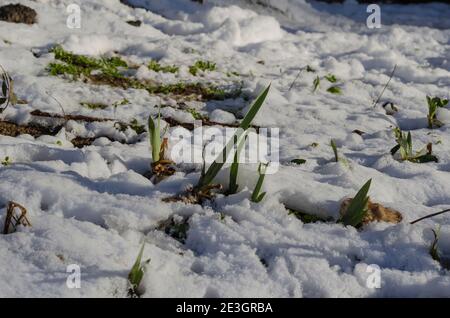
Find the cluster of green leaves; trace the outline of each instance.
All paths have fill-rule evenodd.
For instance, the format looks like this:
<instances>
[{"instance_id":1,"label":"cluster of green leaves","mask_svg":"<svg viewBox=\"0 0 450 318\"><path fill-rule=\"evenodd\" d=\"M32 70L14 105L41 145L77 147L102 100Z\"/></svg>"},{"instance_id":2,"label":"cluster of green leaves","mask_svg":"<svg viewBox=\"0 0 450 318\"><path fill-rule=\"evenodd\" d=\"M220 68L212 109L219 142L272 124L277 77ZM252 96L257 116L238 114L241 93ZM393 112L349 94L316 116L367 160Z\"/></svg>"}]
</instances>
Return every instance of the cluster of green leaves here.
<instances>
[{"instance_id":1,"label":"cluster of green leaves","mask_svg":"<svg viewBox=\"0 0 450 318\"><path fill-rule=\"evenodd\" d=\"M192 75L197 76L199 70L204 72L207 71L212 71L216 70L216 63L210 62L212 61L199 60L195 62L195 64L189 67L189 71Z\"/></svg>"},{"instance_id":2,"label":"cluster of green leaves","mask_svg":"<svg viewBox=\"0 0 450 318\"><path fill-rule=\"evenodd\" d=\"M1 161L1 165L6 166L8 166L12 164L12 161L10 157L9 156L5 156L3 160Z\"/></svg>"},{"instance_id":3,"label":"cluster of green leaves","mask_svg":"<svg viewBox=\"0 0 450 318\"><path fill-rule=\"evenodd\" d=\"M402 131L397 126L394 130L397 145L393 147L390 151L393 156L399 151L401 160L406 161L417 163L438 162L438 158L432 154L432 144L430 143L423 149L421 151L414 153L413 148L412 141L412 137L410 132L406 133Z\"/></svg>"},{"instance_id":4,"label":"cluster of green leaves","mask_svg":"<svg viewBox=\"0 0 450 318\"><path fill-rule=\"evenodd\" d=\"M179 69L179 67L175 65L167 65L163 66L158 62L154 60L151 60L148 65L148 68L156 72L171 73L177 73Z\"/></svg>"},{"instance_id":5,"label":"cluster of green leaves","mask_svg":"<svg viewBox=\"0 0 450 318\"><path fill-rule=\"evenodd\" d=\"M370 178L362 187L355 196L352 200L345 213L338 222L355 227L360 227L364 218L368 211L368 200L369 202L368 192L370 188L371 182Z\"/></svg>"},{"instance_id":6,"label":"cluster of green leaves","mask_svg":"<svg viewBox=\"0 0 450 318\"><path fill-rule=\"evenodd\" d=\"M260 193L265 177L266 170L268 165L268 163L266 164L260 163L258 167L258 171L259 177L256 184L251 197L251 201L257 203L259 203L265 197L266 193L267 192Z\"/></svg>"},{"instance_id":7,"label":"cluster of green leaves","mask_svg":"<svg viewBox=\"0 0 450 318\"><path fill-rule=\"evenodd\" d=\"M242 121L240 125L233 136L214 161L209 167L207 171L203 170L200 178L196 186L197 189L201 189L210 185L219 172L222 168L231 151L233 150L235 145L240 142L242 138L245 138L246 131L250 127L251 123L259 111L265 100L270 89L270 84L258 97L252 105Z\"/></svg>"},{"instance_id":8,"label":"cluster of green leaves","mask_svg":"<svg viewBox=\"0 0 450 318\"><path fill-rule=\"evenodd\" d=\"M429 112L427 116L428 122L428 128L432 129L434 127L440 127L444 124L436 118L436 113L439 107L444 107L448 105L448 99L442 99L438 97L434 97L426 96L428 107Z\"/></svg>"},{"instance_id":9,"label":"cluster of green leaves","mask_svg":"<svg viewBox=\"0 0 450 318\"><path fill-rule=\"evenodd\" d=\"M200 95L205 99L209 99L222 100L229 97L233 97L240 94L240 90L235 92L228 92L214 85L209 84L180 82L171 84L158 84L141 82L134 78L125 76L119 72L121 67L127 67L127 63L119 57L97 58L81 55L74 54L65 50L60 46L56 46L51 50L54 54L56 59L64 63L49 63L48 70L51 75L70 75L74 79L78 79L81 75L93 79L95 83L124 87L125 88L145 89L151 94ZM208 61L197 61L193 67L197 70L215 70L215 64ZM175 72L176 66L162 66L155 61L151 61L149 67L155 70ZM96 70L96 75L91 73Z\"/></svg>"},{"instance_id":10,"label":"cluster of green leaves","mask_svg":"<svg viewBox=\"0 0 450 318\"><path fill-rule=\"evenodd\" d=\"M135 262L130 271L128 275L128 281L130 286L129 291L129 296L134 298L135 297L140 297L142 293L139 287L144 276L145 270L146 265L150 262L150 259L145 260L147 261L142 262L142 258L145 244L145 241L142 245L138 255Z\"/></svg>"},{"instance_id":11,"label":"cluster of green leaves","mask_svg":"<svg viewBox=\"0 0 450 318\"><path fill-rule=\"evenodd\" d=\"M14 92L14 83L12 79L9 74L5 71L3 67L0 65L1 78L2 82L1 88L0 103L0 114L4 112L4 111L10 104L14 106L17 102L17 98Z\"/></svg>"},{"instance_id":12,"label":"cluster of green leaves","mask_svg":"<svg viewBox=\"0 0 450 318\"><path fill-rule=\"evenodd\" d=\"M331 86L327 88L327 92L334 94L341 94L342 92L341 88L339 86L335 85L331 85ZM337 77L333 74L329 74L322 77L325 79L329 82L333 84L336 84L338 81ZM319 87L321 82L321 78L318 76L317 75L313 81L313 92L315 92Z\"/></svg>"},{"instance_id":13,"label":"cluster of green leaves","mask_svg":"<svg viewBox=\"0 0 450 318\"><path fill-rule=\"evenodd\" d=\"M93 70L99 70L103 75L115 78L119 78L124 76L119 71L119 67L127 67L127 63L119 57L106 57L96 58L72 53L65 50L60 46L55 46L51 51L54 55L56 60L58 60L65 63L64 64L58 63L49 63L48 69L51 75L58 75L67 74L71 75L76 79L82 75L89 76Z\"/></svg>"}]
</instances>

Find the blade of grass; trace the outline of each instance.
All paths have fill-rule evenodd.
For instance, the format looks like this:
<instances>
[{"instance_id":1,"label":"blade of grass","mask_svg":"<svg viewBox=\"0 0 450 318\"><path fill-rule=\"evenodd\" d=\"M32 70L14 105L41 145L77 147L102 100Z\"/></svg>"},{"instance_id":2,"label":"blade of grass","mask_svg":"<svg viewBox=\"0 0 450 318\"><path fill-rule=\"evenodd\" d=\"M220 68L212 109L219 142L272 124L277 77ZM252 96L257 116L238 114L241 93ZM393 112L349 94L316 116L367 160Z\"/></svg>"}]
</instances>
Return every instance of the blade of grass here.
<instances>
[{"instance_id":1,"label":"blade of grass","mask_svg":"<svg viewBox=\"0 0 450 318\"><path fill-rule=\"evenodd\" d=\"M335 162L338 162L339 161L339 157L337 147L335 142L334 139L331 139L330 144L332 148L334 154L335 160Z\"/></svg>"},{"instance_id":2,"label":"blade of grass","mask_svg":"<svg viewBox=\"0 0 450 318\"><path fill-rule=\"evenodd\" d=\"M265 164L260 163L258 169L259 177L254 190L252 194L251 201L257 203L259 203L263 199L266 194L266 192L260 193L264 181L265 175L265 171L269 163ZM264 165L264 172L262 168Z\"/></svg>"},{"instance_id":3,"label":"blade of grass","mask_svg":"<svg viewBox=\"0 0 450 318\"><path fill-rule=\"evenodd\" d=\"M237 182L239 163L239 156L243 146L245 144L246 138L248 136L244 136L235 151L233 162L230 169L230 178L228 191L228 195L236 193L239 186L238 186ZM236 144L237 140L236 142L235 140L235 146Z\"/></svg>"},{"instance_id":4,"label":"blade of grass","mask_svg":"<svg viewBox=\"0 0 450 318\"><path fill-rule=\"evenodd\" d=\"M349 225L357 227L361 224L367 212L367 206L369 198L367 195L370 188L371 183L372 179L369 179L358 192L349 205L346 212L342 217L340 221L345 225Z\"/></svg>"}]
</instances>

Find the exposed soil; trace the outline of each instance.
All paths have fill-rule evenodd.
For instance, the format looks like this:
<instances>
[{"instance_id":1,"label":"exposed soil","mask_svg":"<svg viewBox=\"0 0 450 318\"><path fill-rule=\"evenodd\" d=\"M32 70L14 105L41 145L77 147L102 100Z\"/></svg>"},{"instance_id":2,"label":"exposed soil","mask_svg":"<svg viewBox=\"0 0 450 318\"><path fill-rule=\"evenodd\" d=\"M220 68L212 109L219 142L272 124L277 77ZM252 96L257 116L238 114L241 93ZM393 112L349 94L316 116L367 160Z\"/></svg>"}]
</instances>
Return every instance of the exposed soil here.
<instances>
[{"instance_id":1,"label":"exposed soil","mask_svg":"<svg viewBox=\"0 0 450 318\"><path fill-rule=\"evenodd\" d=\"M18 23L33 24L37 22L37 14L35 10L26 6L19 4L9 4L4 6L0 7L0 20L13 23Z\"/></svg>"}]
</instances>

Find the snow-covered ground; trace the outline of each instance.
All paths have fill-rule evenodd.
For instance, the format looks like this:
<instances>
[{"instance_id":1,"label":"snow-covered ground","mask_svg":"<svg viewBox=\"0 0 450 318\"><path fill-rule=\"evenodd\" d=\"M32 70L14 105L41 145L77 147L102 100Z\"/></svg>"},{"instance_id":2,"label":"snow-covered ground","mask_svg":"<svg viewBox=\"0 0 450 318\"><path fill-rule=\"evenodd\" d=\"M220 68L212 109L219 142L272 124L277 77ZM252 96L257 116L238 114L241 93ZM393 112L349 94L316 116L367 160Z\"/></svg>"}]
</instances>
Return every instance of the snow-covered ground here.
<instances>
[{"instance_id":1,"label":"snow-covered ground","mask_svg":"<svg viewBox=\"0 0 450 318\"><path fill-rule=\"evenodd\" d=\"M242 95L235 99L185 102L216 121L232 122L243 115L251 100L271 81L271 91L255 122L256 126L280 128L280 171L266 177L264 188L268 195L259 203L249 201L257 176L255 165L240 165L238 194L219 197L206 206L165 203L162 199L180 192L200 177L200 165L180 165L176 174L155 185L142 175L150 169L151 153L145 133L140 139L132 129L119 133L112 121L97 123L69 121L56 136L0 136L0 161L8 156L12 164L0 166L0 224L5 220L7 202L11 200L26 206L32 227L20 227L16 233L0 236L0 296L119 297L127 296L127 276L144 239L146 243L143 257L152 259L143 278L144 297L413 297L450 296L450 275L428 252L434 237L430 231L440 225L439 251L450 256L450 213L410 225L409 221L450 207L450 106L437 115L446 125L438 129L428 130L426 95L449 98L450 80L450 5L434 4L403 6L382 6L382 28L370 29L365 25L366 6L352 1L344 5L311 4L301 0L262 1L271 6L252 5L247 1L208 1L203 5L187 0L127 0L140 8L133 8L115 0L81 0L81 29L71 29L66 26L66 7L75 0L8 1L36 9L39 23L31 25L0 22L0 63L13 77L16 95L27 103L7 108L2 119L24 124L43 120L29 114L35 110L61 114L60 102L66 114L78 114L144 123L159 103L177 105L168 97L151 95L144 90L95 85L48 75L47 65L55 60L49 49L58 43L73 53L99 56L116 54L138 68L132 70L138 79L151 79L162 83L209 82L229 87L242 85ZM372 177L371 200L400 211L404 216L401 224L372 223L360 230L332 222L305 224L287 211L285 206L321 216L338 218L341 199L352 196ZM388 151L395 145L393 127L412 132L414 148L418 150L431 142L439 162L420 164L395 160ZM188 219L189 229L183 244L155 227L172 216ZM199 59L217 63L217 70L194 76L189 73L189 66ZM337 77L342 94L331 94L326 90L332 84L323 78L317 90L312 92L313 80L331 73ZM75 148L69 140L74 136L107 136L127 143L98 138L89 147ZM67 268L72 263L81 268L81 288L67 288ZM180 108L164 107L161 115L192 123L193 116ZM178 73L153 72L145 66L152 58L164 65L179 65ZM371 274L369 264L380 267L381 288L371 288L367 283ZM129 104L90 110L79 103L85 102L111 104L127 98ZM334 162L329 140L333 138L347 163ZM396 64L396 71L379 104L372 107ZM381 106L386 100L394 103L399 111L391 116ZM294 158L307 159L303 166L289 163ZM142 20L140 28L130 25L127 20ZM297 74L308 65L317 71ZM226 185L227 170L218 178Z\"/></svg>"}]
</instances>

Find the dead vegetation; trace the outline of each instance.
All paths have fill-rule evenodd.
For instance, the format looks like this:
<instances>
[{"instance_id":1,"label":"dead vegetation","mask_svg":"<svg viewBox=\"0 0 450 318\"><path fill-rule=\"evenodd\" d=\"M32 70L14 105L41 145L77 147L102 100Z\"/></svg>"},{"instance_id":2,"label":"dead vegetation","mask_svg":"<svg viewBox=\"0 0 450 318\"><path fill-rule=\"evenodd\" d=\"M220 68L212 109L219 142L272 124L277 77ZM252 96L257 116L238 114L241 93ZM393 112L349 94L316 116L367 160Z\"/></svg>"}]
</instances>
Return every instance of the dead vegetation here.
<instances>
[{"instance_id":1,"label":"dead vegetation","mask_svg":"<svg viewBox=\"0 0 450 318\"><path fill-rule=\"evenodd\" d=\"M26 227L31 225L30 221L26 217L27 212L26 208L19 204L13 201L9 201L6 212L6 216L4 224L3 234L9 234L15 232L20 225ZM16 211L19 210L19 212Z\"/></svg>"},{"instance_id":2,"label":"dead vegetation","mask_svg":"<svg viewBox=\"0 0 450 318\"><path fill-rule=\"evenodd\" d=\"M401 213L393 209L384 207L384 206L378 203L373 203L369 198L367 206L367 211L362 221L362 226L372 222L380 222L397 223L401 222L403 218ZM340 211L340 215L343 216L347 213L348 208L353 200L352 198L346 198L341 204Z\"/></svg>"}]
</instances>

